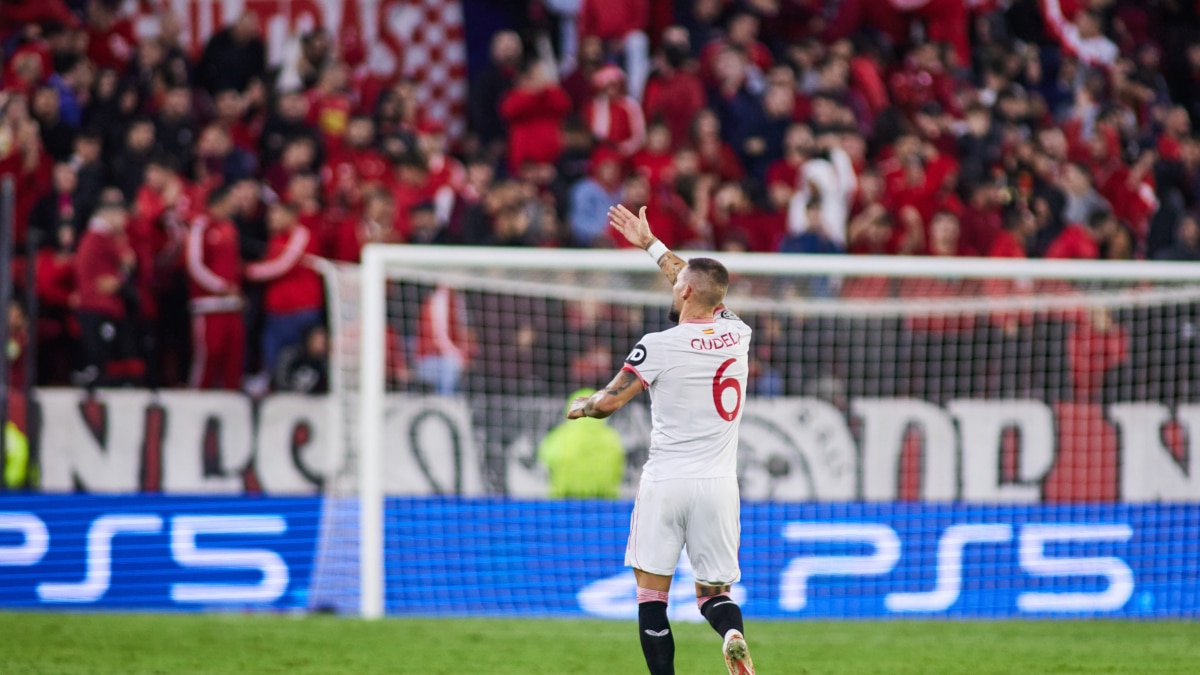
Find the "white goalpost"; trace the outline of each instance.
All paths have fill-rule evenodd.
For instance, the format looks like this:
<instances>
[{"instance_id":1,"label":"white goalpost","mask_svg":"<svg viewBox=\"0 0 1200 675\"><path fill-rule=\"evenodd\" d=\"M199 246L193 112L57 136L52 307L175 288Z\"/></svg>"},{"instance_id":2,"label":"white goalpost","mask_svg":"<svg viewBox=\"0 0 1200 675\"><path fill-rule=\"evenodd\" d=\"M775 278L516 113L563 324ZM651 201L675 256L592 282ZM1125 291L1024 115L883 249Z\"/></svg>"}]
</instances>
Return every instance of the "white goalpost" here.
<instances>
[{"instance_id":1,"label":"white goalpost","mask_svg":"<svg viewBox=\"0 0 1200 675\"><path fill-rule=\"evenodd\" d=\"M387 512L387 497L408 494L535 495L535 444L567 391L580 382L600 387L617 368L640 334L663 328L670 291L657 268L641 251L441 247L370 244L360 266L328 266L324 271L330 298L332 414L339 418L330 461L340 469L325 484L326 502L312 603L374 619L395 611L388 579L410 581L403 567L408 553L389 541L402 519ZM728 304L755 328L756 379L749 398L820 400L847 419L863 415L859 401L914 400L956 411L953 401L995 399L1033 401L1051 408L1149 400L1169 407L1189 399L1200 385L1200 363L1191 334L1200 330L1200 268L1190 263L1168 263L681 252L718 258L733 276ZM751 447L747 477L757 498L816 501L872 501L888 497L883 490L910 490L918 499L990 499L940 474L928 461L907 466L900 449L894 459L904 474L891 486L864 474L865 456L847 478L807 462L780 471L777 454ZM1129 467L1096 461L1068 475L1044 471L1039 484L1043 499L1077 501L1136 498ZM453 461L419 448L399 459L395 446L416 445L417 421L403 435L388 425L416 401L437 402L440 418L455 421L452 441L422 447L455 447ZM423 380L426 341L458 342L468 364L437 381ZM443 288L458 300L447 309L430 309L432 290ZM423 312L451 325L430 339ZM428 474L428 488L406 488L414 473ZM640 420L621 428L636 446ZM1029 482L1015 459L1013 484ZM636 460L631 456L629 481L636 480ZM445 381L457 383L453 393L439 390ZM402 379L398 362L410 364Z\"/></svg>"}]
</instances>

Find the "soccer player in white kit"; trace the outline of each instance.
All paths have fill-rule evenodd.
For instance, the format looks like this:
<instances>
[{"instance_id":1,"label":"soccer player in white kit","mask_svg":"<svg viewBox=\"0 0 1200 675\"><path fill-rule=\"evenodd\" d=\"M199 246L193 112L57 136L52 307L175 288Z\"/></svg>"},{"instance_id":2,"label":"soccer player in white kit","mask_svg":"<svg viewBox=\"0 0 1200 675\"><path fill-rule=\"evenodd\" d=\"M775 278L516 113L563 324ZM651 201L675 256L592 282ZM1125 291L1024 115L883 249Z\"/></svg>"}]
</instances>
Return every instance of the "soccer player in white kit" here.
<instances>
[{"instance_id":1,"label":"soccer player in white kit","mask_svg":"<svg viewBox=\"0 0 1200 675\"><path fill-rule=\"evenodd\" d=\"M728 593L740 576L738 561L740 501L736 470L738 432L746 387L751 329L723 305L730 277L722 264L710 258L693 258L686 263L653 236L643 208L638 216L619 205L609 210L610 223L633 244L646 250L673 284L670 318L678 324L665 331L645 335L633 349L622 369L603 391L573 401L567 417L609 417L645 388L651 393L652 428L649 457L644 467L632 517L625 564L633 568L637 583L640 640L651 675L673 675L674 644L667 616L668 592L681 551L685 545L695 573L697 603L701 612L723 639L723 652L729 675L753 675L754 671L745 638L741 610Z\"/></svg>"}]
</instances>

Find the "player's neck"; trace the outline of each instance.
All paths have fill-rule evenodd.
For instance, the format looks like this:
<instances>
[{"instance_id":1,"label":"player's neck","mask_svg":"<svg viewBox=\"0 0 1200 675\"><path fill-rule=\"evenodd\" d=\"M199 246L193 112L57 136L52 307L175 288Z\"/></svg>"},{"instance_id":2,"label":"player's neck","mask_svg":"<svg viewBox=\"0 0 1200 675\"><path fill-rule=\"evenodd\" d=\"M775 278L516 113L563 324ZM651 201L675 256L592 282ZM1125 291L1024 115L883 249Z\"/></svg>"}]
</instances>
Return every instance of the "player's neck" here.
<instances>
[{"instance_id":1,"label":"player's neck","mask_svg":"<svg viewBox=\"0 0 1200 675\"><path fill-rule=\"evenodd\" d=\"M715 307L699 307L685 306L680 314L679 324L683 324L691 322L703 321L707 322L712 320L715 312Z\"/></svg>"}]
</instances>

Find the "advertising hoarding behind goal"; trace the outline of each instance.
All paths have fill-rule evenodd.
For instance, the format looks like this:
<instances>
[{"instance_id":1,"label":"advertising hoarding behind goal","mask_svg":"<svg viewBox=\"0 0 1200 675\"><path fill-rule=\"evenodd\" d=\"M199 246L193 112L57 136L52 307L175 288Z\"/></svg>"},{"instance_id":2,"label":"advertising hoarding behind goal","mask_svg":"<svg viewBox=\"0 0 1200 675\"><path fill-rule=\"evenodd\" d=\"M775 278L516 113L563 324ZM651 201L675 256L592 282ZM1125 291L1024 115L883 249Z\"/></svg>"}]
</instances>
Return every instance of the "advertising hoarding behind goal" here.
<instances>
[{"instance_id":1,"label":"advertising hoarding behind goal","mask_svg":"<svg viewBox=\"0 0 1200 675\"><path fill-rule=\"evenodd\" d=\"M750 618L940 617L944 618L1197 617L1200 605L1200 509L1199 505L989 506L914 504L807 504L749 503L742 511L741 580L732 591ZM66 610L270 611L329 610L356 612L358 607L324 603L312 591L322 504L318 498L193 498L154 496L102 497L72 495L0 497L0 608ZM385 573L389 581L385 609L389 616L553 616L629 618L637 615L633 572L621 566L631 502L561 502L433 497L388 499L386 506ZM691 599L690 564L683 557L670 608L677 620L701 620Z\"/></svg>"}]
</instances>

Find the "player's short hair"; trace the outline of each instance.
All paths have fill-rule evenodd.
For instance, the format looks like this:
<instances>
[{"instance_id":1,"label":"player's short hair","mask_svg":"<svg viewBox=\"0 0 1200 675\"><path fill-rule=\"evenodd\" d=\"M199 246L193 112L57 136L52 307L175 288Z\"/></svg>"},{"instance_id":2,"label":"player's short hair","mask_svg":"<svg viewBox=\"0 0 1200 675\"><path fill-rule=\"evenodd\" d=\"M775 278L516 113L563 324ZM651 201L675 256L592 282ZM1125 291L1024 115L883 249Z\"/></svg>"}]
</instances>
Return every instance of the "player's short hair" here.
<instances>
[{"instance_id":1,"label":"player's short hair","mask_svg":"<svg viewBox=\"0 0 1200 675\"><path fill-rule=\"evenodd\" d=\"M697 300L703 304L715 307L723 303L729 284L729 273L723 264L713 258L696 257L688 260L685 271L690 277L688 281L698 295Z\"/></svg>"}]
</instances>

